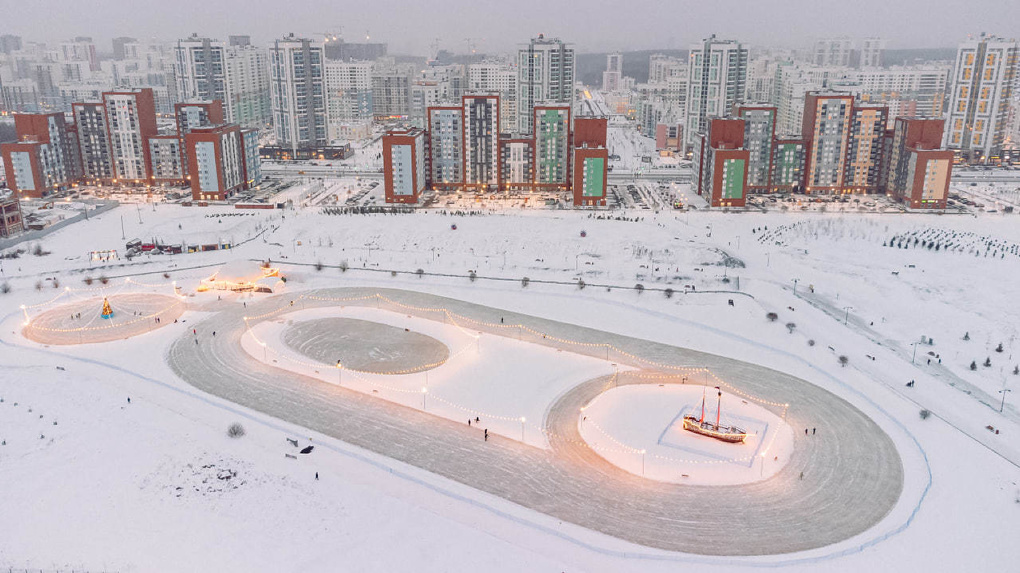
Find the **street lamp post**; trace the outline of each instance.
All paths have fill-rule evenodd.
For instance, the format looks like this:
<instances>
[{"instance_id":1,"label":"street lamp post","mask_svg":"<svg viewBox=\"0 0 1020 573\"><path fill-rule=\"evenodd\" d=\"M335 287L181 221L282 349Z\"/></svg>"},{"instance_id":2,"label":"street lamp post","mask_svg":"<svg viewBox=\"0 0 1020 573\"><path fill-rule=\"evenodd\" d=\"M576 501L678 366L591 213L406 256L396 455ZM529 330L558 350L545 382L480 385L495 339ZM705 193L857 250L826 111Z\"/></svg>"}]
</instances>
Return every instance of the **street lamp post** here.
<instances>
[{"instance_id":1,"label":"street lamp post","mask_svg":"<svg viewBox=\"0 0 1020 573\"><path fill-rule=\"evenodd\" d=\"M916 353L917 345L919 344L918 342L914 342L913 344L912 342L913 350L912 359L911 363L913 366L916 357Z\"/></svg>"},{"instance_id":2,"label":"street lamp post","mask_svg":"<svg viewBox=\"0 0 1020 573\"><path fill-rule=\"evenodd\" d=\"M797 284L799 281L798 277L791 280L794 284L794 289L793 293L796 297Z\"/></svg>"},{"instance_id":3,"label":"street lamp post","mask_svg":"<svg viewBox=\"0 0 1020 573\"><path fill-rule=\"evenodd\" d=\"M423 404L423 411L426 411L426 398L428 391L429 390L425 387L422 388Z\"/></svg>"},{"instance_id":4,"label":"street lamp post","mask_svg":"<svg viewBox=\"0 0 1020 573\"><path fill-rule=\"evenodd\" d=\"M342 385L342 374L343 368L340 360L337 360L336 367L337 367L338 375L338 385Z\"/></svg>"},{"instance_id":5,"label":"street lamp post","mask_svg":"<svg viewBox=\"0 0 1020 573\"><path fill-rule=\"evenodd\" d=\"M848 318L849 310L852 310L853 308L852 306L848 306L843 309L846 311L844 323L845 327L848 323Z\"/></svg>"},{"instance_id":6,"label":"street lamp post","mask_svg":"<svg viewBox=\"0 0 1020 573\"><path fill-rule=\"evenodd\" d=\"M1004 403L1006 395L1006 392L1013 391L1010 389L1004 389L999 391L1002 395L1002 400L1000 404L1000 413L1002 413L1004 408Z\"/></svg>"},{"instance_id":7,"label":"street lamp post","mask_svg":"<svg viewBox=\"0 0 1020 573\"><path fill-rule=\"evenodd\" d=\"M521 425L521 438L522 444L525 440L525 426L526 418L522 416L520 419Z\"/></svg>"}]
</instances>

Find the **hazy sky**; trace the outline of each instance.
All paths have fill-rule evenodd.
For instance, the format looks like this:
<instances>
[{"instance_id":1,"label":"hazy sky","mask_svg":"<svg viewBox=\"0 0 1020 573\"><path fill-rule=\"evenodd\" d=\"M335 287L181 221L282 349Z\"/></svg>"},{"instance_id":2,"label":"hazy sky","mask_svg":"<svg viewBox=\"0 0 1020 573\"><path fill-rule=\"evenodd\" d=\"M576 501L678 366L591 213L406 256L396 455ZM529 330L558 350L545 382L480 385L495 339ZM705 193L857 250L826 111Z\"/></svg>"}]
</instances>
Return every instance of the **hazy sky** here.
<instances>
[{"instance_id":1,"label":"hazy sky","mask_svg":"<svg viewBox=\"0 0 1020 573\"><path fill-rule=\"evenodd\" d=\"M889 47L950 47L969 34L986 32L1008 37L1020 36L1020 3L1016 0L758 0L705 0L698 2L672 0L373 0L369 1L327 0L39 0L23 2L0 0L0 33L16 33L28 40L53 41L81 35L94 37L101 51L110 51L109 39L119 35L170 40L196 33L226 39L227 34L249 34L258 44L290 32L309 36L342 31L350 42L370 34L373 41L388 42L391 53L427 54L436 37L444 50L466 52L467 38L472 38L480 52L506 52L539 32L560 37L584 52L631 49L684 48L710 33L756 45L806 46L816 37L844 35L859 37L876 35L889 39Z\"/></svg>"}]
</instances>

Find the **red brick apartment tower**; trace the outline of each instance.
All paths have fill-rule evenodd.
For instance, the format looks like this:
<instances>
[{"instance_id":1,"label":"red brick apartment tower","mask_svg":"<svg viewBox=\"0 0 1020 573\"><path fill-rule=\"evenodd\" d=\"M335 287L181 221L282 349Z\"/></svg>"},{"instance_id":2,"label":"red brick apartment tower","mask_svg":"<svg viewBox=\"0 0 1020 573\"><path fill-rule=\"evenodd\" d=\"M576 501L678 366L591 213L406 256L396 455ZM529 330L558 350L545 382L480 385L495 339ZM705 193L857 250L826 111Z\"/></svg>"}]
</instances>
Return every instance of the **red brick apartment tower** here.
<instances>
[{"instance_id":1,"label":"red brick apartment tower","mask_svg":"<svg viewBox=\"0 0 1020 573\"><path fill-rule=\"evenodd\" d=\"M191 175L191 186L194 200L225 200L236 192L245 188L247 183L244 176L244 149L240 127L235 124L220 124L222 125L195 128L186 137L187 156Z\"/></svg>"},{"instance_id":2,"label":"red brick apartment tower","mask_svg":"<svg viewBox=\"0 0 1020 573\"><path fill-rule=\"evenodd\" d=\"M184 155L185 143L185 137L192 129L225 123L222 99L207 101L181 102L175 104L174 108L177 131L181 153L181 161L184 177L188 175L187 159Z\"/></svg>"},{"instance_id":3,"label":"red brick apartment tower","mask_svg":"<svg viewBox=\"0 0 1020 573\"><path fill-rule=\"evenodd\" d=\"M889 164L886 193L914 209L945 209L952 171L953 151L941 148L944 125L943 119L897 118L894 126L891 147L887 155Z\"/></svg>"},{"instance_id":4,"label":"red brick apartment tower","mask_svg":"<svg viewBox=\"0 0 1020 573\"><path fill-rule=\"evenodd\" d=\"M25 141L0 144L0 154L3 158L7 185L22 198L40 198L49 193L43 175L39 154L39 144L35 142Z\"/></svg>"},{"instance_id":5,"label":"red brick apartment tower","mask_svg":"<svg viewBox=\"0 0 1020 573\"><path fill-rule=\"evenodd\" d=\"M386 203L395 203L414 204L418 202L420 194L425 188L425 134L423 130L416 128L405 130L392 130L382 136L385 198Z\"/></svg>"},{"instance_id":6,"label":"red brick apartment tower","mask_svg":"<svg viewBox=\"0 0 1020 573\"><path fill-rule=\"evenodd\" d=\"M4 159L5 170L8 186L22 197L42 198L54 191L66 188L80 178L80 161L77 156L77 147L70 139L73 134L68 130L62 113L46 114L14 114L17 141L0 145L0 154Z\"/></svg>"},{"instance_id":7,"label":"red brick apartment tower","mask_svg":"<svg viewBox=\"0 0 1020 573\"><path fill-rule=\"evenodd\" d=\"M574 119L573 132L573 143L574 147L580 147L586 145L589 147L606 147L607 143L608 117L577 117Z\"/></svg>"},{"instance_id":8,"label":"red brick apartment tower","mask_svg":"<svg viewBox=\"0 0 1020 573\"><path fill-rule=\"evenodd\" d=\"M850 94L822 92L808 92L805 96L805 106L802 127L802 138L806 144L805 179L804 187L805 193L842 193L844 187L846 172L846 161L849 144L854 98Z\"/></svg>"},{"instance_id":9,"label":"red brick apartment tower","mask_svg":"<svg viewBox=\"0 0 1020 573\"><path fill-rule=\"evenodd\" d=\"M711 207L742 207L746 205L746 191L750 158L747 150L743 149L744 141L745 121L741 119L724 119L712 118L707 121L708 133L700 135L695 143L695 154L694 161L696 169L695 178L699 195L708 196Z\"/></svg>"},{"instance_id":10,"label":"red brick apartment tower","mask_svg":"<svg viewBox=\"0 0 1020 573\"><path fill-rule=\"evenodd\" d=\"M608 187L608 150L606 146L607 139L608 117L576 117L573 124L572 147L572 177L571 186L573 193L573 205L578 206L605 206Z\"/></svg>"}]
</instances>

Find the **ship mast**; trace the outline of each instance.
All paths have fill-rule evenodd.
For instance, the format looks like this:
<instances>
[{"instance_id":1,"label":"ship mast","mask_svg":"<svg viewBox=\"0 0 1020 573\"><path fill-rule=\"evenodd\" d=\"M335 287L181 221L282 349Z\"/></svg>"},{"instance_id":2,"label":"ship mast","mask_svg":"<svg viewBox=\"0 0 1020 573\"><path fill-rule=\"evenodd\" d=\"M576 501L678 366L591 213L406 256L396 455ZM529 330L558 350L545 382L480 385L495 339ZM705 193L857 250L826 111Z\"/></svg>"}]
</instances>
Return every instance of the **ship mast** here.
<instances>
[{"instance_id":1,"label":"ship mast","mask_svg":"<svg viewBox=\"0 0 1020 573\"><path fill-rule=\"evenodd\" d=\"M698 424L702 424L704 421L705 408L706 394L706 386L703 386L703 398L701 416Z\"/></svg>"},{"instance_id":2,"label":"ship mast","mask_svg":"<svg viewBox=\"0 0 1020 573\"><path fill-rule=\"evenodd\" d=\"M716 427L717 431L720 423L721 409L721 399L722 393L720 387L715 387L718 391L717 417Z\"/></svg>"}]
</instances>

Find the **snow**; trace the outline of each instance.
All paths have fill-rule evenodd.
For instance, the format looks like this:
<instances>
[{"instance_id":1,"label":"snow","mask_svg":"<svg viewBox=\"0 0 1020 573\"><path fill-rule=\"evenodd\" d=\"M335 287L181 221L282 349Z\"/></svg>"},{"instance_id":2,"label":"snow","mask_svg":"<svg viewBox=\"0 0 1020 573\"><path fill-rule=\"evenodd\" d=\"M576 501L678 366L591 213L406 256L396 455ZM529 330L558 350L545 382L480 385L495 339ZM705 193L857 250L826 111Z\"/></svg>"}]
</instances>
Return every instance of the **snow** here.
<instances>
[{"instance_id":1,"label":"snow","mask_svg":"<svg viewBox=\"0 0 1020 573\"><path fill-rule=\"evenodd\" d=\"M1014 389L1017 259L881 245L893 236L937 228L1017 245L1020 233L1012 214L982 213L975 217L926 214L613 212L610 219L592 219L586 211L503 211L473 218L429 214L327 217L311 210L238 212L226 207L190 208L159 204L152 210L127 205L55 232L39 242L53 255L2 260L2 275L13 291L0 297L0 439L0 487L6 501L0 527L0 566L132 570L175 569L274 570L407 570L532 570L667 571L689 563L710 571L743 571L778 565L805 571L1011 569L1019 557L1017 512L1020 415L1013 390L998 413L1003 389ZM166 348L206 316L214 295L196 296L183 321L124 340L49 348L20 336L21 306L43 303L56 293L39 279L54 276L76 288L86 276L168 272L189 293L217 266L240 257L280 261L290 290L335 286L393 287L417 290L746 360L803 378L860 407L890 435L904 462L904 488L899 502L883 521L855 538L810 552L769 557L712 558L650 550L555 520L484 493L195 391L176 377L165 363ZM158 237L169 243L240 242L268 228L267 234L228 251L140 257L100 264L85 257L86 251L123 248L122 217L127 239ZM287 436L318 447L312 457L288 458ZM319 262L351 265L347 272L288 265ZM219 483L219 469L237 471L237 490ZM237 441L226 437L226 426L241 421L248 434ZM459 277L391 275L386 270L418 270ZM913 346L922 335L935 340L911 363ZM467 280L467 270L507 281ZM759 242L765 227L783 234ZM671 299L651 288L674 288ZM929 349L943 359L927 364ZM725 266L732 256L745 266Z\"/></svg>"},{"instance_id":2,"label":"snow","mask_svg":"<svg viewBox=\"0 0 1020 573\"><path fill-rule=\"evenodd\" d=\"M352 307L301 310L280 315L254 325L242 339L242 346L252 357L274 366L351 388L414 408L458 422L479 416L481 426L492 432L539 447L548 447L542 424L545 413L560 394L586 380L614 373L614 368L606 361L564 352L534 344L469 330L460 324L448 324L384 310ZM352 318L385 324L423 334L444 343L450 350L450 358L434 368L406 374L382 374L345 369L341 372L332 364L314 362L283 342L284 333L292 324L330 317Z\"/></svg>"},{"instance_id":3,"label":"snow","mask_svg":"<svg viewBox=\"0 0 1020 573\"><path fill-rule=\"evenodd\" d=\"M725 443L708 437L697 435L683 429L683 415L694 415L700 417L704 386L696 384L696 376L692 376L691 385L661 385L623 386L611 389L598 397L580 413L579 427L582 437L600 455L618 467L650 479L675 483L707 485L730 485L760 481L771 477L785 466L793 450L792 429L780 417L762 406L733 396L725 396L721 423L740 427L749 434L742 444ZM707 421L716 420L715 388L710 388L704 414Z\"/></svg>"}]
</instances>

